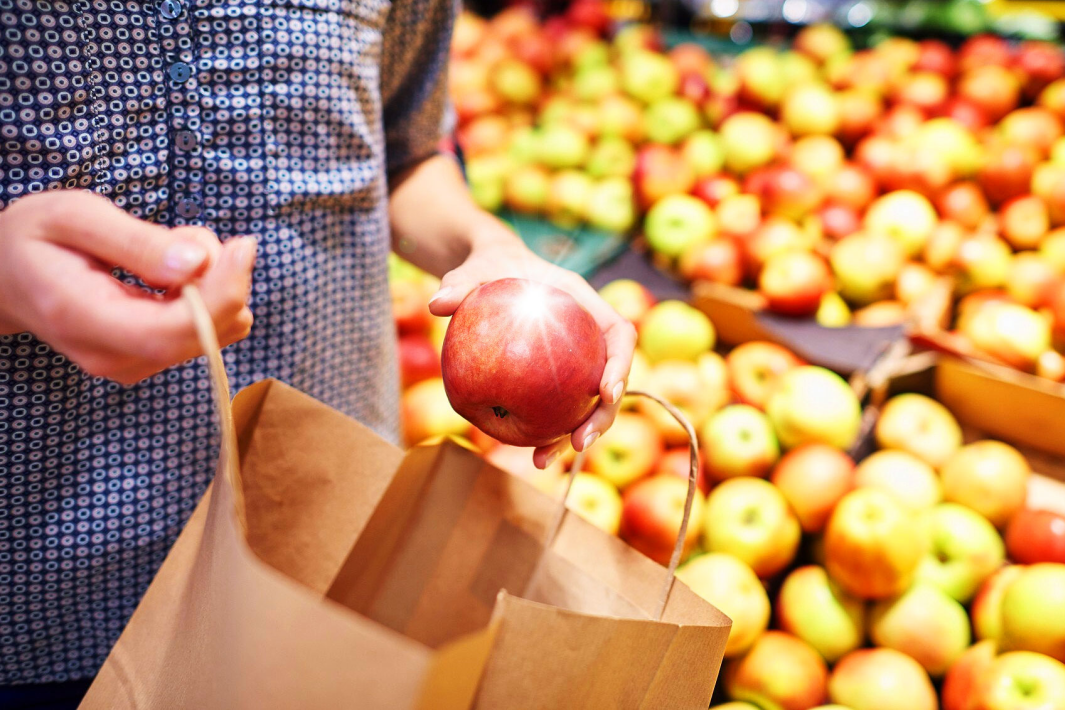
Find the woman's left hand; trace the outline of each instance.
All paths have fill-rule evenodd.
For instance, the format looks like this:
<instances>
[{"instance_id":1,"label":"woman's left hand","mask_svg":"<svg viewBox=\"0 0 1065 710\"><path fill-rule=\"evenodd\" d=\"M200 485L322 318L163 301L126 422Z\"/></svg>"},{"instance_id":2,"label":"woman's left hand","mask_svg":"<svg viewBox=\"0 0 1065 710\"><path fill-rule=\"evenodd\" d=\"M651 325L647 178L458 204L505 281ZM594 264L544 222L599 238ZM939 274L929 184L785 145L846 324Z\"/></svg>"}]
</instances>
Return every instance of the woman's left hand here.
<instances>
[{"instance_id":1,"label":"woman's left hand","mask_svg":"<svg viewBox=\"0 0 1065 710\"><path fill-rule=\"evenodd\" d=\"M624 393L636 343L636 332L633 326L600 298L596 291L578 274L550 263L537 256L503 225L499 224L499 233L475 241L469 255L461 265L444 275L440 289L429 302L430 311L437 316L450 316L466 296L479 285L502 278L517 277L548 284L567 292L592 315L604 335L607 353L607 359L600 385L600 403L590 416L574 430L570 438L535 450L533 458L536 467L545 468L559 456L570 443L576 451L584 451L612 424Z\"/></svg>"}]
</instances>

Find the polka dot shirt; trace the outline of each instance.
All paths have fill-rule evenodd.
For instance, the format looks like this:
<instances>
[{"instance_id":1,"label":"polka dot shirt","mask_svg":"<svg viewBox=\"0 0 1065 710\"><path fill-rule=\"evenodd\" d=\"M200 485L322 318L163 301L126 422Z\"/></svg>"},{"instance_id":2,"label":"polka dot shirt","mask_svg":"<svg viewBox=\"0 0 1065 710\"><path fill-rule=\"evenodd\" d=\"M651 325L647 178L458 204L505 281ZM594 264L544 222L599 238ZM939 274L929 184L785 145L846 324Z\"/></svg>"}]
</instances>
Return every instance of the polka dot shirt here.
<instances>
[{"instance_id":1,"label":"polka dot shirt","mask_svg":"<svg viewBox=\"0 0 1065 710\"><path fill-rule=\"evenodd\" d=\"M250 336L224 352L234 389L267 377L278 378L396 438L398 385L387 277L387 173L433 153L444 123L444 78L453 7L450 0L0 0L0 210L24 195L51 189L88 189L104 195L137 217L166 225L203 224L223 238L255 234L260 243L251 302L256 321ZM97 671L214 473L218 443L203 363L186 363L129 388L86 374L31 335L0 336L0 685L90 678Z\"/></svg>"}]
</instances>

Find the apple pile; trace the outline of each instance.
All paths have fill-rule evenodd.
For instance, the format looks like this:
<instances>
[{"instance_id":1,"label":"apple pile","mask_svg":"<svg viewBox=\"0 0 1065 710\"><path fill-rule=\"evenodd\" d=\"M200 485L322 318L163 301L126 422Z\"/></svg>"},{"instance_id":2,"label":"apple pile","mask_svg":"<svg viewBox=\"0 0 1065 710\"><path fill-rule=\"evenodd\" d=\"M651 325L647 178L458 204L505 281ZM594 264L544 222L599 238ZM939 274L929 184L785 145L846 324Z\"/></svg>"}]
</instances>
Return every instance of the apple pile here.
<instances>
[{"instance_id":1,"label":"apple pile","mask_svg":"<svg viewBox=\"0 0 1065 710\"><path fill-rule=\"evenodd\" d=\"M666 52L654 29L634 24L614 32L599 0L579 0L566 14L541 23L528 8L512 7L488 21L466 13L457 22L452 49L450 86L472 189L482 205L545 216L561 226L590 225L623 233L641 222L643 238L660 264L687 278L758 289L769 308L785 314L816 317L823 325L888 325L911 319L940 284L962 299L948 325L976 351L1015 367L1065 381L1065 359L1057 352L1065 338L1065 52L1056 44L1034 41L1013 45L991 34L972 37L955 50L940 41L893 38L857 52L839 29L822 25L805 28L786 52L764 46L748 50L733 60L714 58L695 44L682 44Z\"/></svg>"}]
</instances>

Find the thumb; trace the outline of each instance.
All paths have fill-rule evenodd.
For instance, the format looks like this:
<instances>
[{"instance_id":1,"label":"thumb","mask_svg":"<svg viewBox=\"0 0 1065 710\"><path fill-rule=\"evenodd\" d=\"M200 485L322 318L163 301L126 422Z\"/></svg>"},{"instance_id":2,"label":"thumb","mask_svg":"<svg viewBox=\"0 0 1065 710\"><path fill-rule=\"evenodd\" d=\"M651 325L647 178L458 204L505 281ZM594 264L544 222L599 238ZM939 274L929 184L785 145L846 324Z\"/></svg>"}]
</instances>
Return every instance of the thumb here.
<instances>
[{"instance_id":1,"label":"thumb","mask_svg":"<svg viewBox=\"0 0 1065 710\"><path fill-rule=\"evenodd\" d=\"M466 274L461 266L444 275L441 281L441 287L432 297L429 302L429 310L435 316L442 317L451 316L469 293L481 284Z\"/></svg>"},{"instance_id":2,"label":"thumb","mask_svg":"<svg viewBox=\"0 0 1065 710\"><path fill-rule=\"evenodd\" d=\"M201 229L193 234L189 228L173 230L137 219L98 195L84 192L72 192L56 205L48 221L47 239L92 256L110 265L116 265L138 276L151 285L163 287L174 287L187 282L204 271L212 255Z\"/></svg>"}]
</instances>

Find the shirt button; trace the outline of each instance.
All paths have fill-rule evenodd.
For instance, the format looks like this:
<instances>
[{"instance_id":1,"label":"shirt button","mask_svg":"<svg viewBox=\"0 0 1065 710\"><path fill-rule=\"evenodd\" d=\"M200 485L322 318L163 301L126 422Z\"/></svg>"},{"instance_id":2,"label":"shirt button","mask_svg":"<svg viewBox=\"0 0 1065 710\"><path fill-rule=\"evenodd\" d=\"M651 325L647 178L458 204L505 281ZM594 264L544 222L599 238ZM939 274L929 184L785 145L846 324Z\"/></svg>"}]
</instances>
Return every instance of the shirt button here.
<instances>
[{"instance_id":1,"label":"shirt button","mask_svg":"<svg viewBox=\"0 0 1065 710\"><path fill-rule=\"evenodd\" d=\"M179 200L176 210L178 215L189 220L196 217L201 213L201 205L196 201L189 198Z\"/></svg>"},{"instance_id":2,"label":"shirt button","mask_svg":"<svg viewBox=\"0 0 1065 710\"><path fill-rule=\"evenodd\" d=\"M177 18L182 14L183 6L180 0L162 0L159 5L159 12L165 19L172 20Z\"/></svg>"},{"instance_id":3,"label":"shirt button","mask_svg":"<svg viewBox=\"0 0 1065 710\"><path fill-rule=\"evenodd\" d=\"M176 62L170 66L168 72L171 79L178 83L183 83L189 79L192 75L192 70L188 63L182 62Z\"/></svg>"},{"instance_id":4,"label":"shirt button","mask_svg":"<svg viewBox=\"0 0 1065 710\"><path fill-rule=\"evenodd\" d=\"M185 130L177 131L176 138L176 145L179 150L184 151L191 151L197 146L197 140L196 136L193 132Z\"/></svg>"}]
</instances>

